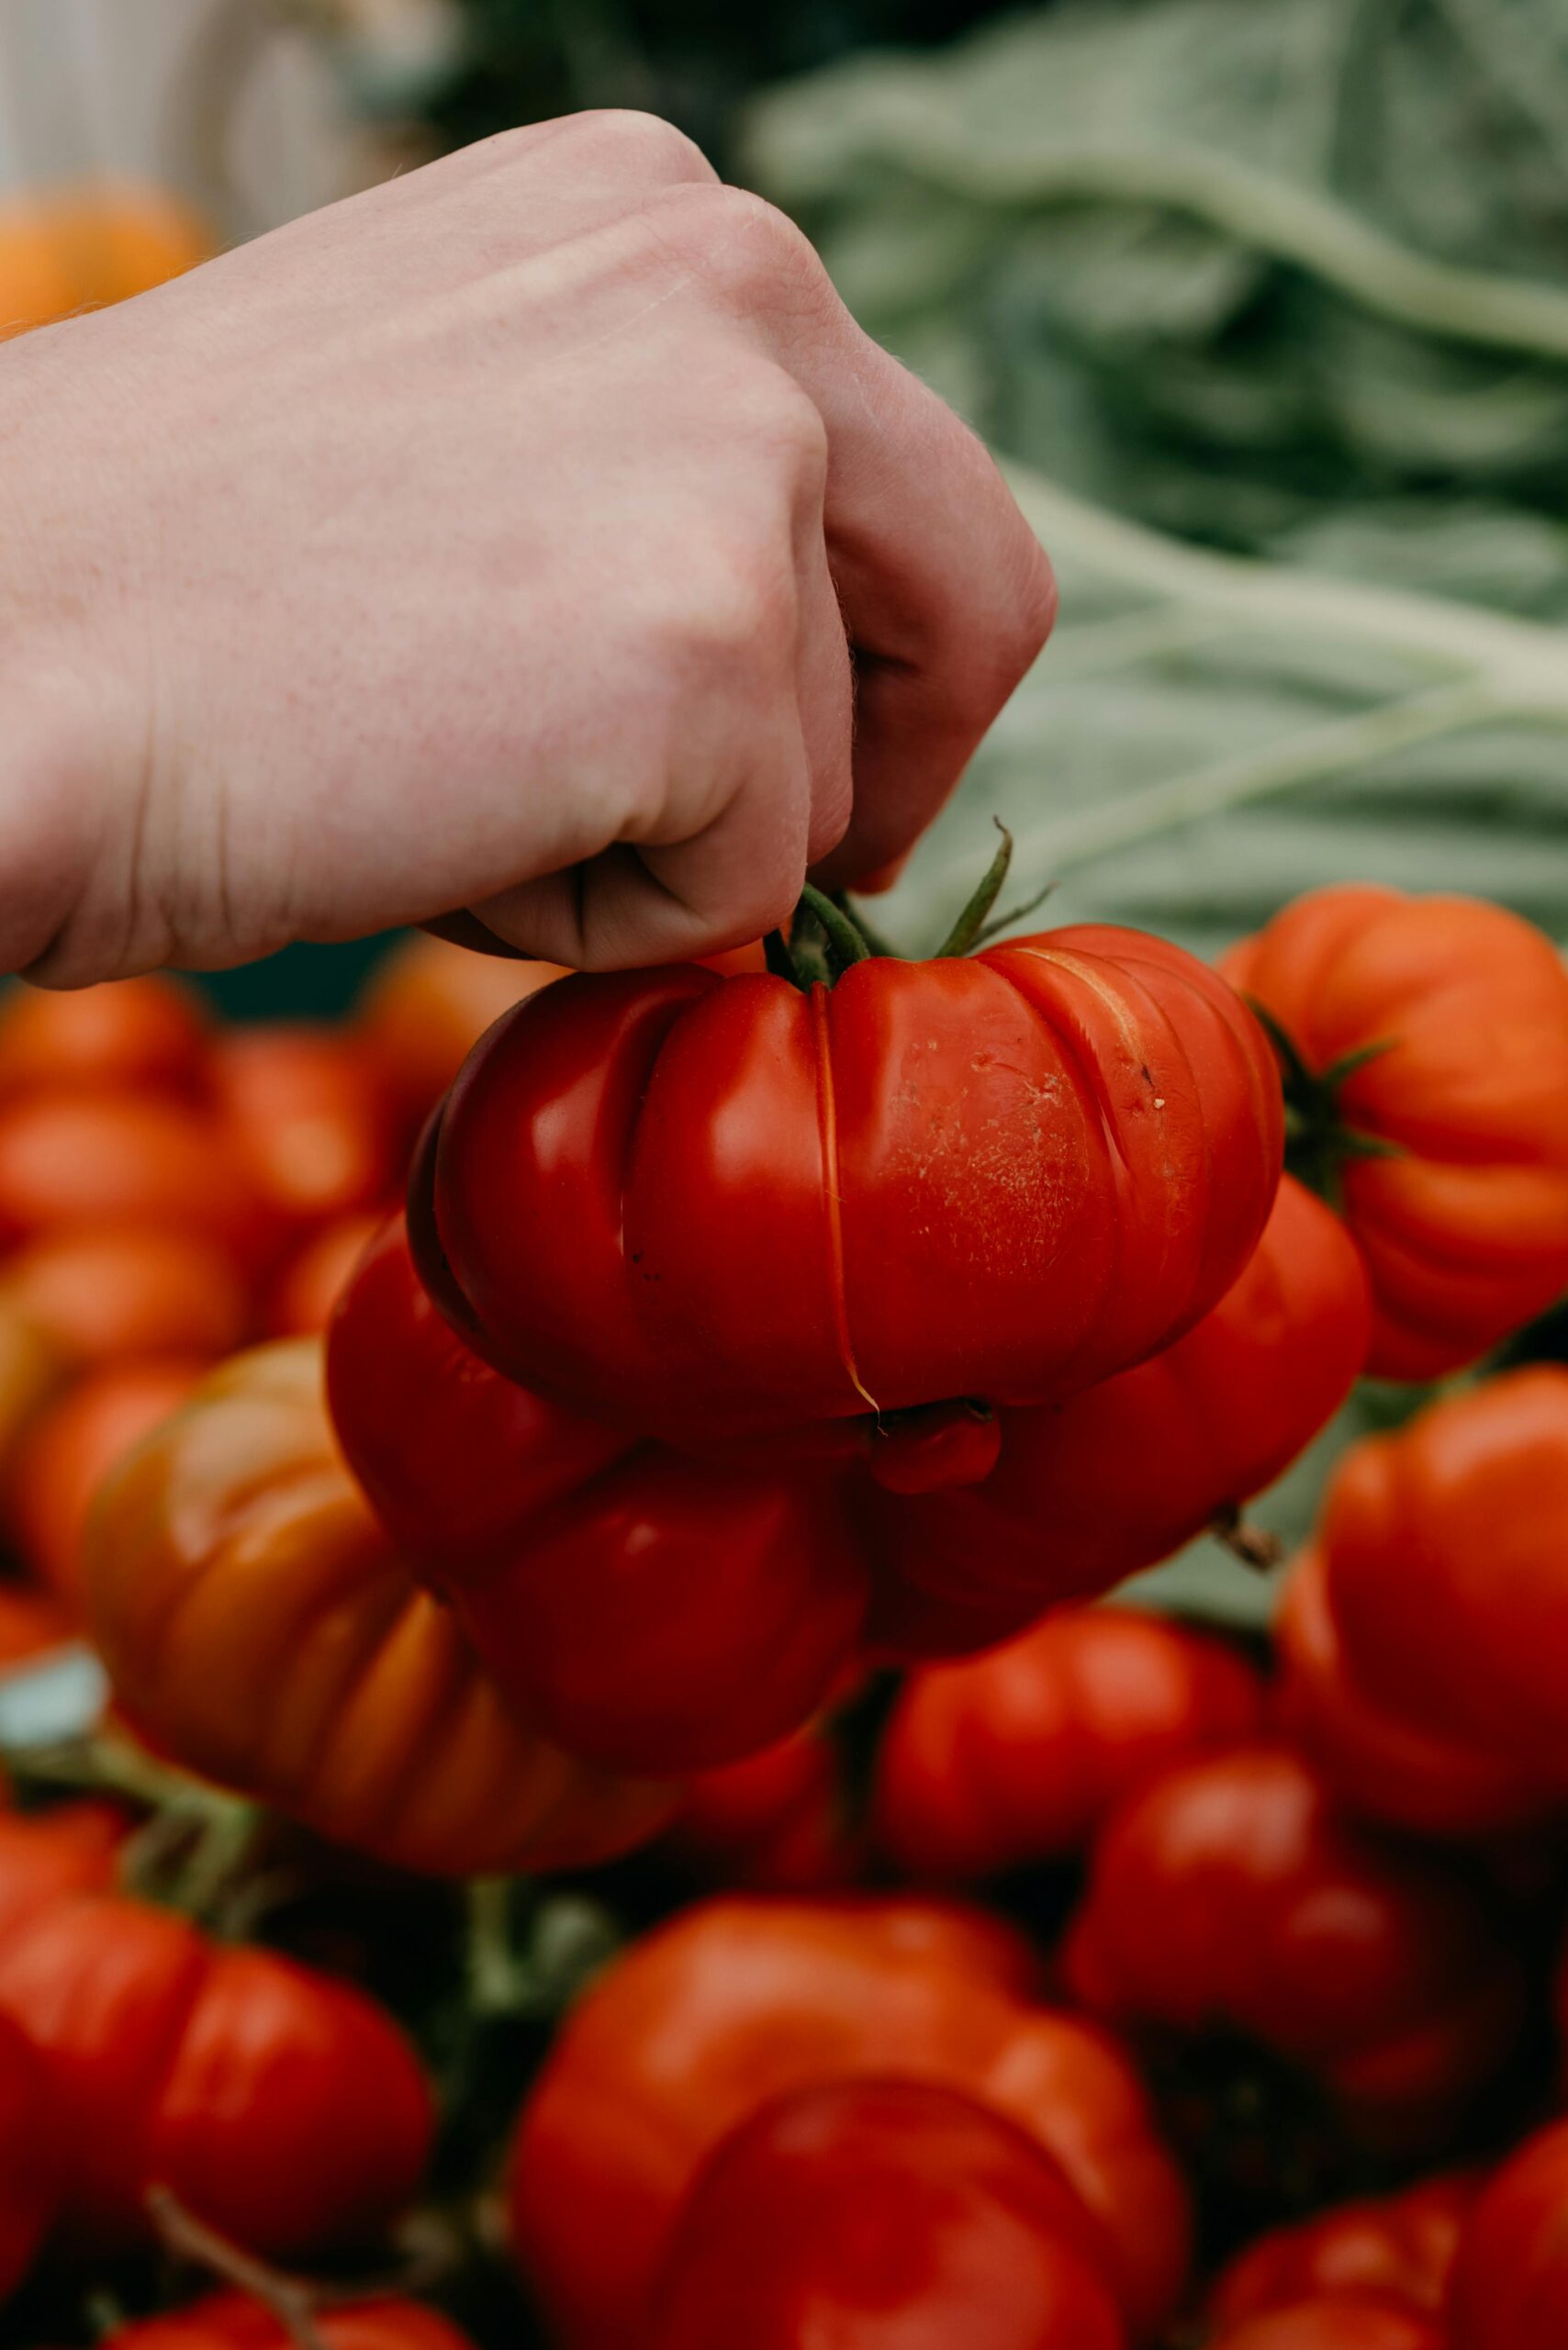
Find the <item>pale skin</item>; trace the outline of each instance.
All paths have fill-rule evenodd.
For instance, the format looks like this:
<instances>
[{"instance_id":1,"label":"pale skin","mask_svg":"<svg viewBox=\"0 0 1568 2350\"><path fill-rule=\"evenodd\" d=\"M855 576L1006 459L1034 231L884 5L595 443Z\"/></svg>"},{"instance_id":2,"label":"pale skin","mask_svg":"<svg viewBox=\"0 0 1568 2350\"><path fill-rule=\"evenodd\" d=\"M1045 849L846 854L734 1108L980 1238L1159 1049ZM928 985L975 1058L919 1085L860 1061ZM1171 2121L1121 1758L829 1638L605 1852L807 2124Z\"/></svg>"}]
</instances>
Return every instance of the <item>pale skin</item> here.
<instances>
[{"instance_id":1,"label":"pale skin","mask_svg":"<svg viewBox=\"0 0 1568 2350\"><path fill-rule=\"evenodd\" d=\"M301 939L336 940L468 909L508 947L588 968L714 952L785 921L810 869L830 886L878 874L916 839L1047 636L1055 606L1050 568L983 448L946 407L854 326L807 241L762 201L721 185L693 145L653 118L605 113L512 132L296 223L139 300L0 345L0 966L67 987L165 965L221 968Z\"/></svg>"}]
</instances>

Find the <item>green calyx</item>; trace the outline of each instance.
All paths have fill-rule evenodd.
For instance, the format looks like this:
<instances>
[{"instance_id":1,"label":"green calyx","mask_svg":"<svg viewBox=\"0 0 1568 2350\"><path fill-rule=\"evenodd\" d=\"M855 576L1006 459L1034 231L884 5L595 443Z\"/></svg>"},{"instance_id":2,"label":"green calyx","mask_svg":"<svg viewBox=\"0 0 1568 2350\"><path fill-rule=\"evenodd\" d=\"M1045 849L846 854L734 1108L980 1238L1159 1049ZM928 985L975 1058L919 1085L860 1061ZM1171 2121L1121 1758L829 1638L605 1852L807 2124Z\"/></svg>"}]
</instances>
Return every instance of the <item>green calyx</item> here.
<instances>
[{"instance_id":1,"label":"green calyx","mask_svg":"<svg viewBox=\"0 0 1568 2350\"><path fill-rule=\"evenodd\" d=\"M1292 1036L1262 1004L1249 997L1249 1004L1272 1044L1281 1069L1284 1103L1285 1169L1338 1211L1342 1206L1343 1169L1354 1159L1395 1158L1403 1155L1398 1145L1360 1130L1344 1121L1339 1102L1341 1088L1358 1070L1391 1049L1394 1039L1386 1039L1358 1048L1319 1073L1310 1069Z\"/></svg>"},{"instance_id":2,"label":"green calyx","mask_svg":"<svg viewBox=\"0 0 1568 2350\"><path fill-rule=\"evenodd\" d=\"M807 882L789 932L771 932L764 942L768 970L805 990L817 984L832 986L853 964L876 957L903 959L900 951L878 933L859 906L844 892L826 893ZM997 915L993 911L1014 854L1013 835L995 819L1001 844L984 877L932 959L961 958L978 950L1038 908L1055 885L1047 884L1027 901Z\"/></svg>"}]
</instances>

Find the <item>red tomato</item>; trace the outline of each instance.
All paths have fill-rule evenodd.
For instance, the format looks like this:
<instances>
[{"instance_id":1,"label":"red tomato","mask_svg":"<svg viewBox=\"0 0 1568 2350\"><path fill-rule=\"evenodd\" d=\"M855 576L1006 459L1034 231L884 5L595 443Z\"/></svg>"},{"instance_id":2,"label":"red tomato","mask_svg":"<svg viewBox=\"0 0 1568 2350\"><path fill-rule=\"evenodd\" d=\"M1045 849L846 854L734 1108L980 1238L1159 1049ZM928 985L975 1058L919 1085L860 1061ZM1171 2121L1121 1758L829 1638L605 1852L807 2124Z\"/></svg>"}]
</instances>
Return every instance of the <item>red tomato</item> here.
<instances>
[{"instance_id":1,"label":"red tomato","mask_svg":"<svg viewBox=\"0 0 1568 2350\"><path fill-rule=\"evenodd\" d=\"M267 1315L269 1335L283 1337L324 1333L339 1300L384 1219L375 1214L353 1214L335 1220L312 1236L285 1266L274 1288Z\"/></svg>"},{"instance_id":2,"label":"red tomato","mask_svg":"<svg viewBox=\"0 0 1568 2350\"><path fill-rule=\"evenodd\" d=\"M1363 1839L1335 1818L1324 1787L1303 1761L1284 1751L1258 1746L1187 1762L1142 1788L1111 1817L1092 1857L1089 1887L1070 1933L1065 1963L1069 1983L1089 2007L1114 2019L1196 2032L1219 2025L1242 2033L1316 2076L1366 2135L1401 2144L1449 2125L1507 2050L1518 2024L1519 1983L1470 1888L1424 1863Z\"/></svg>"},{"instance_id":3,"label":"red tomato","mask_svg":"<svg viewBox=\"0 0 1568 2350\"><path fill-rule=\"evenodd\" d=\"M9 2296L30 2267L34 2255L53 2221L58 2189L58 2152L48 2076L28 2042L15 2027L0 2019L0 2300Z\"/></svg>"},{"instance_id":4,"label":"red tomato","mask_svg":"<svg viewBox=\"0 0 1568 2350\"><path fill-rule=\"evenodd\" d=\"M562 975L561 967L478 953L420 933L406 938L375 967L363 992L354 1026L364 1047L410 1127L417 1127L455 1078L469 1052L492 1024L521 999Z\"/></svg>"},{"instance_id":5,"label":"red tomato","mask_svg":"<svg viewBox=\"0 0 1568 2350\"><path fill-rule=\"evenodd\" d=\"M84 1378L38 1420L18 1446L5 1497L5 1521L13 1541L29 1570L73 1608L82 1601L84 1537L92 1505L106 1478L136 1445L184 1404L208 1368L200 1360L168 1359L113 1363Z\"/></svg>"},{"instance_id":6,"label":"red tomato","mask_svg":"<svg viewBox=\"0 0 1568 2350\"><path fill-rule=\"evenodd\" d=\"M236 2293L211 2296L188 2307L119 2327L106 2338L106 2350L296 2350L297 2337L267 2307ZM437 2312L407 2300L386 2299L341 2305L329 2300L311 2313L311 2328L325 2350L472 2350L466 2337Z\"/></svg>"},{"instance_id":7,"label":"red tomato","mask_svg":"<svg viewBox=\"0 0 1568 2350\"><path fill-rule=\"evenodd\" d=\"M194 990L166 976L151 975L72 991L53 991L14 984L0 1001L0 1096L62 1091L89 1091L122 1087L128 1091L167 1091L196 1094L204 1082L210 1026L202 1001Z\"/></svg>"},{"instance_id":8,"label":"red tomato","mask_svg":"<svg viewBox=\"0 0 1568 2350\"><path fill-rule=\"evenodd\" d=\"M147 2237L146 2189L162 2182L210 2225L263 2253L294 2253L374 2232L408 2202L422 2173L433 2126L430 2097L416 2057L395 2023L358 1990L265 1951L214 1944L175 1914L110 1895L79 1895L44 1908L0 1943L0 2011L21 2030L45 2065L62 2148L62 2230L76 2244L111 2247Z\"/></svg>"},{"instance_id":9,"label":"red tomato","mask_svg":"<svg viewBox=\"0 0 1568 2350\"><path fill-rule=\"evenodd\" d=\"M1443 2338L1436 2325L1419 2314L1368 2300L1336 2296L1314 2299L1252 2318L1214 2337L1209 2350L1444 2350Z\"/></svg>"},{"instance_id":10,"label":"red tomato","mask_svg":"<svg viewBox=\"0 0 1568 2350\"><path fill-rule=\"evenodd\" d=\"M128 1830L124 1817L108 1805L94 1801L67 1803L39 1816L24 1816L0 1809L0 1948L5 1946L36 1919L72 1897L104 1893L115 1884L119 1852Z\"/></svg>"},{"instance_id":11,"label":"red tomato","mask_svg":"<svg viewBox=\"0 0 1568 2350\"><path fill-rule=\"evenodd\" d=\"M675 2231L655 2300L649 2350L801 2350L803 2343L833 2343L846 2350L1126 2350L1125 2324L1101 2271L1105 2244L1061 2171L1023 2132L969 2098L926 2084L846 2083L806 2091L765 2109L725 2140L701 2173Z\"/></svg>"},{"instance_id":12,"label":"red tomato","mask_svg":"<svg viewBox=\"0 0 1568 2350\"><path fill-rule=\"evenodd\" d=\"M452 1600L472 1644L505 1690L568 1750L611 1767L671 1775L721 1765L771 1743L817 1710L852 1654L865 1613L868 1580L831 1483L799 1465L710 1465L577 1417L488 1370L440 1315L420 1283L399 1219L366 1257L333 1322L329 1352L329 1394L345 1454L398 1544Z\"/></svg>"},{"instance_id":13,"label":"red tomato","mask_svg":"<svg viewBox=\"0 0 1568 2350\"><path fill-rule=\"evenodd\" d=\"M372 1208L386 1200L398 1178L391 1111L372 1062L353 1036L302 1023L234 1028L221 1035L214 1049L212 1069L216 1103L236 1155L258 1195L285 1226L299 1226Z\"/></svg>"},{"instance_id":14,"label":"red tomato","mask_svg":"<svg viewBox=\"0 0 1568 2350\"><path fill-rule=\"evenodd\" d=\"M221 1126L208 1112L173 1099L105 1091L24 1097L0 1110L0 1247L13 1248L28 1240L84 1225L131 1225L204 1236L247 1255L254 1251L265 1230L260 1205Z\"/></svg>"},{"instance_id":15,"label":"red tomato","mask_svg":"<svg viewBox=\"0 0 1568 2350\"><path fill-rule=\"evenodd\" d=\"M514 2244L557 2330L560 2350L619 2350L642 2338L650 2294L681 2204L702 2163L724 2136L777 2097L826 2082L902 2076L959 2090L1010 2120L1055 2159L1105 2233L1108 2274L1138 2336L1154 2333L1180 2297L1187 2255L1188 2218L1183 2184L1154 2130L1143 2088L1123 2052L1093 2026L1035 2004L1027 1995L1033 1964L1025 1944L985 1913L905 1898L808 1902L731 1897L695 1906L638 1944L596 1982L566 2022L524 2107L513 2152L508 2188Z\"/></svg>"},{"instance_id":16,"label":"red tomato","mask_svg":"<svg viewBox=\"0 0 1568 2350\"><path fill-rule=\"evenodd\" d=\"M1253 2316L1316 2297L1358 2297L1406 2306L1435 2318L1441 2313L1463 2223L1478 2192L1478 2180L1470 2174L1452 2174L1421 2181L1394 2194L1348 2202L1262 2236L1228 2265L1209 2297L1208 2312L1217 2329L1236 2325Z\"/></svg>"},{"instance_id":17,"label":"red tomato","mask_svg":"<svg viewBox=\"0 0 1568 2350\"><path fill-rule=\"evenodd\" d=\"M1225 974L1285 1030L1307 1074L1295 1087L1300 1149L1338 1197L1368 1267L1375 1307L1369 1371L1394 1379L1431 1379L1471 1360L1553 1302L1568 1283L1568 1092L1561 1080L1568 1046L1568 974L1554 945L1526 922L1495 905L1461 897L1408 898L1394 890L1361 885L1325 889L1301 899L1224 959Z\"/></svg>"},{"instance_id":18,"label":"red tomato","mask_svg":"<svg viewBox=\"0 0 1568 2350\"><path fill-rule=\"evenodd\" d=\"M74 1621L69 1612L47 1595L18 1583L0 1581L0 1673L72 1639Z\"/></svg>"},{"instance_id":19,"label":"red tomato","mask_svg":"<svg viewBox=\"0 0 1568 2350\"><path fill-rule=\"evenodd\" d=\"M1568 1651L1568 1557L1561 1533L1568 1516L1568 1369L1543 1364L1515 1371L1434 1404L1400 1430L1359 1443L1339 1462L1321 1519L1327 1603L1350 1673L1373 1702L1444 1740L1460 1741L1536 1775L1555 1790L1568 1789L1568 1712L1562 1702L1562 1659Z\"/></svg>"},{"instance_id":20,"label":"red tomato","mask_svg":"<svg viewBox=\"0 0 1568 2350\"><path fill-rule=\"evenodd\" d=\"M851 1825L838 1749L826 1728L812 1722L751 1757L697 1777L666 1842L671 1854L708 1880L751 1889L799 1893L836 1889L854 1882L860 1858L860 1839Z\"/></svg>"},{"instance_id":21,"label":"red tomato","mask_svg":"<svg viewBox=\"0 0 1568 2350\"><path fill-rule=\"evenodd\" d=\"M932 1659L955 1659L979 1655L1009 1640L1039 1619L1047 1605L1036 1593L1012 1593L969 1604L959 1598L934 1594L909 1581L900 1570L899 1554L890 1548L888 1556L873 1559L872 1595L866 1626L865 1644L868 1655L889 1662L908 1663Z\"/></svg>"},{"instance_id":22,"label":"red tomato","mask_svg":"<svg viewBox=\"0 0 1568 2350\"><path fill-rule=\"evenodd\" d=\"M1312 1545L1293 1563L1276 1621L1276 1646L1282 1674L1280 1718L1292 1741L1306 1753L1342 1805L1369 1818L1430 1836L1461 1840L1527 1824L1553 1807L1553 1795L1538 1775L1485 1750L1422 1726L1373 1701L1350 1673L1335 1617L1329 1606L1323 1551Z\"/></svg>"},{"instance_id":23,"label":"red tomato","mask_svg":"<svg viewBox=\"0 0 1568 2350\"><path fill-rule=\"evenodd\" d=\"M967 1604L1024 1596L1036 1614L1048 1603L1094 1594L1173 1553L1230 1506L1273 1483L1350 1393L1365 1348L1366 1306L1363 1275L1340 1226L1322 1204L1288 1179L1282 1183L1260 1248L1226 1296L1183 1339L1152 1360L1053 1408L1002 1412L1001 1460L985 1482L958 1491L871 1499L869 1529L891 1572L934 1594Z\"/></svg>"},{"instance_id":24,"label":"red tomato","mask_svg":"<svg viewBox=\"0 0 1568 2350\"><path fill-rule=\"evenodd\" d=\"M916 1874L960 1881L1081 1850L1118 1800L1169 1767L1200 1751L1253 1740L1262 1729L1263 1694L1258 1674L1235 1650L1158 1617L1123 1609L1075 1609L1052 1615L1021 1639L970 1662L926 1668L909 1676L887 1724L877 1763L876 1819L882 1843L902 1866Z\"/></svg>"},{"instance_id":25,"label":"red tomato","mask_svg":"<svg viewBox=\"0 0 1568 2350\"><path fill-rule=\"evenodd\" d=\"M1557 2122L1530 2137L1495 2173L1476 2203L1462 2236L1448 2308L1453 2350L1560 2350L1568 2340L1568 2122Z\"/></svg>"},{"instance_id":26,"label":"red tomato","mask_svg":"<svg viewBox=\"0 0 1568 2350\"><path fill-rule=\"evenodd\" d=\"M1226 986L1177 947L1128 932L1086 926L924 965L876 957L807 992L767 974L722 979L697 968L567 979L534 995L492 1028L448 1097L435 1158L434 1217L452 1271L498 1360L531 1384L654 1429L700 1436L924 1406L965 1397L1041 1402L1091 1384L1174 1339L1224 1293L1256 1246L1276 1184L1282 1137L1277 1081L1261 1033Z\"/></svg>"},{"instance_id":27,"label":"red tomato","mask_svg":"<svg viewBox=\"0 0 1568 2350\"><path fill-rule=\"evenodd\" d=\"M674 1813L676 1791L601 1774L554 1746L499 1694L446 1606L419 1589L336 1452L325 1412L320 1345L300 1340L245 1354L208 1377L188 1405L119 1466L91 1516L86 1547L87 1612L124 1713L149 1741L189 1769L272 1806L321 1835L405 1869L456 1876L591 1864L649 1839Z\"/></svg>"},{"instance_id":28,"label":"red tomato","mask_svg":"<svg viewBox=\"0 0 1568 2350\"><path fill-rule=\"evenodd\" d=\"M247 1335L248 1300L241 1272L228 1248L198 1233L121 1225L58 1231L40 1237L10 1261L5 1272L6 1291L72 1365L93 1365L119 1358L167 1354L215 1357L233 1351Z\"/></svg>"}]
</instances>

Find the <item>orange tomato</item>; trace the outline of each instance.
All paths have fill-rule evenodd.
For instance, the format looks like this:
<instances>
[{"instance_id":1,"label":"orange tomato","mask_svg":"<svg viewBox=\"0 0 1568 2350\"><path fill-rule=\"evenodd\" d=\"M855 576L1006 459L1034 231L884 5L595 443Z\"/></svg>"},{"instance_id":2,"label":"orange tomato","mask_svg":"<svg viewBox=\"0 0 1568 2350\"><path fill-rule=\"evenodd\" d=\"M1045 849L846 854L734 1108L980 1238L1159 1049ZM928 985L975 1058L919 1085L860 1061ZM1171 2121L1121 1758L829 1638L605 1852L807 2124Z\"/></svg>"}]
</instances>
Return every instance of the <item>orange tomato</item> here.
<instances>
[{"instance_id":1,"label":"orange tomato","mask_svg":"<svg viewBox=\"0 0 1568 2350\"><path fill-rule=\"evenodd\" d=\"M558 966L485 955L418 933L406 939L377 966L362 993L357 1016L358 1034L410 1122L421 1120L445 1091L478 1037L511 1005L563 973Z\"/></svg>"},{"instance_id":2,"label":"orange tomato","mask_svg":"<svg viewBox=\"0 0 1568 2350\"><path fill-rule=\"evenodd\" d=\"M0 1581L0 1673L21 1664L68 1641L73 1637L73 1621L68 1612L49 1595L18 1583Z\"/></svg>"},{"instance_id":3,"label":"orange tomato","mask_svg":"<svg viewBox=\"0 0 1568 2350\"><path fill-rule=\"evenodd\" d=\"M50 990L15 982L0 1000L0 1097L32 1091L122 1088L195 1093L203 1081L211 1024L197 992L171 977L150 975L75 990Z\"/></svg>"},{"instance_id":4,"label":"orange tomato","mask_svg":"<svg viewBox=\"0 0 1568 2350\"><path fill-rule=\"evenodd\" d=\"M110 304L145 291L207 259L213 250L209 233L192 212L170 194L144 185L109 183L28 197L0 211L0 337L52 322L84 307Z\"/></svg>"},{"instance_id":5,"label":"orange tomato","mask_svg":"<svg viewBox=\"0 0 1568 2350\"><path fill-rule=\"evenodd\" d=\"M72 1607L80 1603L83 1537L93 1502L104 1479L132 1448L184 1403L207 1367L203 1360L174 1357L111 1364L88 1374L38 1421L20 1444L5 1494L5 1516L11 1538L29 1570Z\"/></svg>"},{"instance_id":6,"label":"orange tomato","mask_svg":"<svg viewBox=\"0 0 1568 2350\"><path fill-rule=\"evenodd\" d=\"M375 1214L353 1214L338 1218L312 1236L285 1266L272 1293L265 1322L270 1334L281 1337L313 1335L325 1330L338 1301L383 1219Z\"/></svg>"},{"instance_id":7,"label":"orange tomato","mask_svg":"<svg viewBox=\"0 0 1568 2350\"><path fill-rule=\"evenodd\" d=\"M181 1102L154 1096L102 1091L79 1094L32 1094L0 1108L0 1248L75 1226L130 1224L201 1234L250 1253L265 1239L265 1218L225 1132L209 1113Z\"/></svg>"},{"instance_id":8,"label":"orange tomato","mask_svg":"<svg viewBox=\"0 0 1568 2350\"><path fill-rule=\"evenodd\" d=\"M678 1794L585 1766L543 1739L500 1696L444 1606L422 1592L378 1526L336 1451L324 1408L320 1344L304 1339L244 1354L209 1377L186 1409L131 1457L104 1492L88 1529L85 1590L91 1624L126 1715L158 1748L189 1769L271 1805L329 1838L407 1868L460 1875L589 1863L644 1841L672 1812Z\"/></svg>"},{"instance_id":9,"label":"orange tomato","mask_svg":"<svg viewBox=\"0 0 1568 2350\"><path fill-rule=\"evenodd\" d=\"M234 1029L218 1037L210 1064L216 1103L237 1158L256 1192L285 1225L297 1225L367 1209L389 1194L397 1176L390 1113L375 1068L356 1040L323 1027L283 1023Z\"/></svg>"},{"instance_id":10,"label":"orange tomato","mask_svg":"<svg viewBox=\"0 0 1568 2350\"><path fill-rule=\"evenodd\" d=\"M173 1353L216 1357L233 1351L247 1336L247 1290L230 1251L201 1233L123 1225L66 1229L45 1235L22 1251L5 1270L4 1291L73 1366L93 1366L129 1356Z\"/></svg>"}]
</instances>

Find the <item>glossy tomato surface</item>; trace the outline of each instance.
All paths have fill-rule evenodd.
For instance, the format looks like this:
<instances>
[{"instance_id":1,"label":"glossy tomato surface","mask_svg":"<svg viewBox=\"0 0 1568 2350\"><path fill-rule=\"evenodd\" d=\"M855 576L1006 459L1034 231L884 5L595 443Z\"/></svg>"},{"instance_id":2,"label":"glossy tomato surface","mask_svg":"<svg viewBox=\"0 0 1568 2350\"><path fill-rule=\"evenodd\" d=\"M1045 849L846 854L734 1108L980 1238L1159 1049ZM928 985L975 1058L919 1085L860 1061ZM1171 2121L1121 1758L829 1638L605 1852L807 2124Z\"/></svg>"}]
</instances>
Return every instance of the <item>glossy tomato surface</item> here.
<instances>
[{"instance_id":1,"label":"glossy tomato surface","mask_svg":"<svg viewBox=\"0 0 1568 2350\"><path fill-rule=\"evenodd\" d=\"M1478 2199L1462 2235L1451 2287L1450 2316L1453 2350L1557 2350L1568 2338L1568 2122L1557 2122L1538 2132L1499 2167Z\"/></svg>"},{"instance_id":2,"label":"glossy tomato surface","mask_svg":"<svg viewBox=\"0 0 1568 2350\"><path fill-rule=\"evenodd\" d=\"M1226 1295L1188 1334L1151 1360L1054 1406L1001 1412L1001 1459L982 1483L912 1499L873 1492L867 1509L872 1538L902 1579L959 1603L1032 1597L1036 1607L1099 1592L1172 1554L1226 1510L1271 1484L1340 1406L1361 1367L1368 1332L1364 1275L1342 1228L1321 1203L1287 1178L1280 1189L1260 1244Z\"/></svg>"},{"instance_id":3,"label":"glossy tomato surface","mask_svg":"<svg viewBox=\"0 0 1568 2350\"><path fill-rule=\"evenodd\" d=\"M866 1610L868 1580L831 1472L804 1462L702 1462L554 1404L492 1371L442 1318L420 1281L400 1218L375 1243L335 1315L329 1346L329 1386L335 1425L348 1458L395 1538L452 1606L496 1682L563 1745L609 1766L668 1774L719 1766L767 1746L814 1713L851 1657Z\"/></svg>"},{"instance_id":4,"label":"glossy tomato surface","mask_svg":"<svg viewBox=\"0 0 1568 2350\"><path fill-rule=\"evenodd\" d=\"M803 2343L833 2344L836 2350L1123 2350L1126 2331L1101 2269L1106 2252L1096 2228L1059 2168L1015 2126L952 2090L892 2080L810 2089L763 2110L724 2141L702 2171L677 2226L654 2299L651 2350L798 2350Z\"/></svg>"},{"instance_id":5,"label":"glossy tomato surface","mask_svg":"<svg viewBox=\"0 0 1568 2350\"><path fill-rule=\"evenodd\" d=\"M1228 988L1181 950L1135 933L1084 926L926 965L876 957L807 992L767 974L722 979L699 968L569 979L536 993L491 1029L448 1097L434 1165L433 1215L454 1276L497 1359L533 1385L646 1427L702 1435L922 1406L963 1397L1042 1401L1092 1383L1175 1338L1225 1292L1257 1244L1276 1186L1282 1136L1277 1080L1262 1034Z\"/></svg>"}]
</instances>

